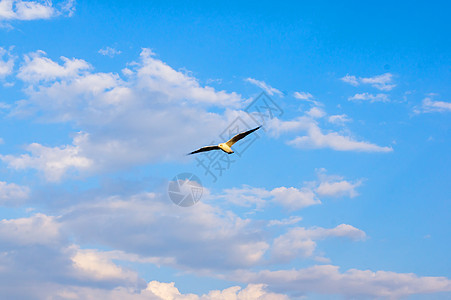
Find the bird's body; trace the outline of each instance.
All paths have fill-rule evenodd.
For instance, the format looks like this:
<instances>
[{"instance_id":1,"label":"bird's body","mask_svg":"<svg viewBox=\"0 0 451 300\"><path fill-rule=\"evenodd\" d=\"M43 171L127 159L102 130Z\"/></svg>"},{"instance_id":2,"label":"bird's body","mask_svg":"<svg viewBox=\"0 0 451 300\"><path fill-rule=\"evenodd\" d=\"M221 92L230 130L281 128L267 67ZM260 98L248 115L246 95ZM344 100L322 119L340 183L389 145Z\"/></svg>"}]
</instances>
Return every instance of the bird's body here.
<instances>
[{"instance_id":1,"label":"bird's body","mask_svg":"<svg viewBox=\"0 0 451 300\"><path fill-rule=\"evenodd\" d=\"M230 140L224 143L220 143L219 145L215 146L206 146L192 152L187 155L189 155L197 153L209 151L214 150L221 150L229 154L235 153L234 152L231 148L231 146L249 134L259 129L261 126L258 127L253 129L245 132L240 133L231 138Z\"/></svg>"},{"instance_id":2,"label":"bird's body","mask_svg":"<svg viewBox=\"0 0 451 300\"><path fill-rule=\"evenodd\" d=\"M231 149L232 148L228 146L227 143L222 143L218 145L219 148L225 152L229 154L231 154L235 152Z\"/></svg>"}]
</instances>

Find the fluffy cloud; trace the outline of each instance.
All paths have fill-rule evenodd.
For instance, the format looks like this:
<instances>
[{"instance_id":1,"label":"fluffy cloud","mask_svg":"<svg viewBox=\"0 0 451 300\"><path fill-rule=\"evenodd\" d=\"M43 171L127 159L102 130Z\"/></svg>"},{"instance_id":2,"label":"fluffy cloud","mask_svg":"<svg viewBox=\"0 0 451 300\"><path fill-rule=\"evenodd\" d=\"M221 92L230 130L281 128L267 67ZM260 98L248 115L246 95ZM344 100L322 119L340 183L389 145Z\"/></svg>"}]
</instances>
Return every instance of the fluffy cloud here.
<instances>
[{"instance_id":1,"label":"fluffy cloud","mask_svg":"<svg viewBox=\"0 0 451 300\"><path fill-rule=\"evenodd\" d=\"M397 85L393 83L393 75L390 73L386 73L384 74L379 75L372 77L361 77L357 78L356 76L351 75L347 75L341 78L342 81L352 85L356 86L360 84L368 84L377 89L384 91L390 91Z\"/></svg>"},{"instance_id":2,"label":"fluffy cloud","mask_svg":"<svg viewBox=\"0 0 451 300\"><path fill-rule=\"evenodd\" d=\"M334 150L341 151L373 152L390 152L394 150L390 147L382 147L371 143L355 140L350 136L343 136L336 132L323 133L317 124L311 121L307 126L307 135L298 137L288 142L288 144L302 149L309 149L330 148Z\"/></svg>"},{"instance_id":3,"label":"fluffy cloud","mask_svg":"<svg viewBox=\"0 0 451 300\"><path fill-rule=\"evenodd\" d=\"M70 16L72 15L75 9L75 4L73 0L68 0L61 3L58 8L54 7L50 1L33 1L11 0L2 0L0 3L0 20L24 20L47 19L63 14Z\"/></svg>"},{"instance_id":4,"label":"fluffy cloud","mask_svg":"<svg viewBox=\"0 0 451 300\"><path fill-rule=\"evenodd\" d=\"M304 183L304 186L299 188L293 187L277 187L271 190L243 185L241 188L225 189L221 195L212 195L213 198L223 199L228 202L239 206L244 206L248 207L254 205L259 209L273 203L280 205L291 210L298 210L309 206L321 204L319 197L327 196L328 197L341 197L346 196L352 198L358 195L356 188L361 185L362 180L352 181L345 180L342 176L332 175L327 175L325 169L317 169L318 180Z\"/></svg>"},{"instance_id":5,"label":"fluffy cloud","mask_svg":"<svg viewBox=\"0 0 451 300\"><path fill-rule=\"evenodd\" d=\"M164 95L171 100L179 100L186 99L196 103L213 104L217 106L228 107L237 106L241 100L241 96L234 92L230 93L223 91L216 91L211 87L202 87L195 78L182 73L173 69L162 61L155 58L155 54L150 49L143 49L141 54L142 64L137 71L137 77L138 85L146 91L153 93L157 92Z\"/></svg>"},{"instance_id":6,"label":"fluffy cloud","mask_svg":"<svg viewBox=\"0 0 451 300\"><path fill-rule=\"evenodd\" d=\"M31 155L25 154L19 156L7 155L0 155L0 159L7 163L9 167L20 170L21 169L33 168L41 171L44 173L46 180L54 182L59 181L68 170L82 170L87 169L92 166L92 161L89 159L80 155L80 149L78 144L77 146L78 141L84 137L81 135L75 138L75 146L68 145L63 147L48 147L35 143L29 145L26 149L31 152Z\"/></svg>"},{"instance_id":7,"label":"fluffy cloud","mask_svg":"<svg viewBox=\"0 0 451 300\"><path fill-rule=\"evenodd\" d=\"M24 56L24 62L21 67L17 76L20 79L27 82L50 81L57 79L69 79L75 77L81 72L90 68L90 66L86 61L79 59L69 59L65 57L60 57L64 64L61 65L44 56L47 54L43 51L38 51Z\"/></svg>"},{"instance_id":8,"label":"fluffy cloud","mask_svg":"<svg viewBox=\"0 0 451 300\"><path fill-rule=\"evenodd\" d=\"M148 283L147 288L136 291L120 287L113 290L97 289L93 288L71 287L60 287L55 294L64 299L85 299L89 300L94 299L129 300L217 300L247 300L251 299L260 300L282 300L289 299L287 296L279 293L273 293L267 290L267 284L250 284L243 288L236 286L230 287L223 290L214 290L210 291L206 294L198 295L190 293L186 294L182 294L176 286L174 282L167 283L154 280Z\"/></svg>"},{"instance_id":9,"label":"fluffy cloud","mask_svg":"<svg viewBox=\"0 0 451 300\"><path fill-rule=\"evenodd\" d=\"M311 227L294 227L274 239L271 248L266 244L265 227L258 227L252 220L239 218L230 212L225 212L204 203L197 204L194 210L179 208L153 194L139 194L126 198L116 197L88 199L63 210L58 218L38 213L30 217L0 221L0 274L2 294L10 298L29 298L46 299L50 296L71 299L255 299L289 299L286 295L270 292L277 291L297 295L311 292L356 297L381 297L394 298L421 293L431 293L451 290L451 281L443 277L419 277L414 274L402 274L383 271L373 272L352 269L344 273L339 272L338 267L330 265L316 266L303 269L251 272L248 267L269 263L261 256L269 249L271 263L282 263L298 258L315 256L318 240L337 237L358 240L366 238L364 232L350 225L342 224L333 228ZM245 288L235 286L222 290L210 291L203 295L181 293L174 283L166 283L155 280L146 283L133 271L119 264L118 261L141 262L170 266L199 273L206 269L214 270L218 276L247 284ZM71 243L80 241L89 244L95 243L103 247L123 250L102 251L97 249L83 249ZM289 218L281 224L294 224L300 218Z\"/></svg>"},{"instance_id":10,"label":"fluffy cloud","mask_svg":"<svg viewBox=\"0 0 451 300\"><path fill-rule=\"evenodd\" d=\"M249 219L243 219L230 212L224 212L201 201L192 209L186 209L177 207L168 199L159 195L149 194L142 194L123 199L116 197L102 200L98 199L95 203L85 203L73 207L60 217L64 229L75 234L76 240L82 243L100 243L109 247L130 253L134 253L144 257L159 257L159 261L168 263L179 268L200 270L205 269L213 269L217 270L252 266L260 263L269 245L260 232ZM216 259L220 256L221 260Z\"/></svg>"},{"instance_id":11,"label":"fluffy cloud","mask_svg":"<svg viewBox=\"0 0 451 300\"><path fill-rule=\"evenodd\" d=\"M293 210L296 210L313 205L320 204L321 202L316 196L312 190L306 187L299 189L292 187L287 188L285 187L280 187L272 190L271 194L274 198L275 202L280 204Z\"/></svg>"},{"instance_id":12,"label":"fluffy cloud","mask_svg":"<svg viewBox=\"0 0 451 300\"><path fill-rule=\"evenodd\" d=\"M28 198L30 192L29 188L25 186L21 186L13 183L9 183L0 181L0 204L4 205L7 204L16 205L20 203L24 200Z\"/></svg>"},{"instance_id":13,"label":"fluffy cloud","mask_svg":"<svg viewBox=\"0 0 451 300\"><path fill-rule=\"evenodd\" d=\"M202 87L195 78L172 68L160 60L148 49L143 49L139 61L130 64L131 68L123 69L124 77L114 73L93 72L90 63L80 59L61 57L62 63L55 62L39 51L26 55L17 76L30 86L25 90L29 98L18 102L16 108L12 110L12 115L38 115L41 120L49 122L69 122L81 130L74 138L72 144L50 147L35 142L26 148L32 154L14 155L4 155L0 158L16 169L34 168L44 173L46 179L50 181L59 181L69 171L84 175L120 169L140 164L168 160L181 160L184 154L193 149L192 141L200 136L199 145L210 143L217 138L217 133L220 132L238 116L249 117L243 111L233 110L243 104L241 96L233 92L217 91L210 87ZM307 136L298 137L288 143L299 148L330 148L341 151L387 152L393 149L355 140L348 136L343 136L335 132L323 133L315 121L327 115L320 106L314 106L302 116L290 121L284 121L274 118L268 123L269 133L274 137L286 132L295 131L305 131ZM222 113L208 111L210 107L227 109ZM299 93L299 96L310 98L310 96Z\"/></svg>"},{"instance_id":14,"label":"fluffy cloud","mask_svg":"<svg viewBox=\"0 0 451 300\"><path fill-rule=\"evenodd\" d=\"M171 263L167 261L144 257L119 251L102 251L94 249L82 249L76 245L68 243L74 239L68 216L54 217L38 213L30 217L0 221L0 275L2 296L9 298L23 298L48 299L49 296L73 299L227 299L285 299L285 295L269 292L264 284L250 284L244 288L236 286L221 290L214 290L200 296L193 294L183 294L171 283L152 281L146 285L137 273L117 264L116 260L123 261L157 263ZM190 218L184 218L177 231L188 225L187 231L178 235L185 244L190 238L196 240L198 235L207 242L217 242L229 234L229 230L235 231L234 227L241 227L236 223L226 228L227 223L217 217L192 212ZM137 225L143 226L147 215L138 213L142 207L136 210L131 218L141 219L125 230L130 230ZM156 219L147 223L156 231L155 226L165 218L165 213L158 209L154 212ZM224 243L222 248L235 248L237 257L243 255L246 250L235 243ZM90 207L96 216L100 213L98 203ZM206 225L203 232L191 231L202 228L196 228L196 223ZM127 203L116 203L112 205L126 210ZM219 220L220 225L212 229L206 228ZM249 254L255 256L256 248L249 249ZM217 255L222 255L220 250L214 255L216 264ZM191 256L192 261L199 260L195 256ZM162 229L169 223L163 222ZM69 214L75 214L73 209ZM216 233L221 236L215 238ZM133 239L135 244L139 240ZM190 232L195 234L185 235ZM159 243L157 238L154 242Z\"/></svg>"},{"instance_id":15,"label":"fluffy cloud","mask_svg":"<svg viewBox=\"0 0 451 300\"><path fill-rule=\"evenodd\" d=\"M362 240L366 236L364 232L350 225L342 224L330 229L320 227L309 229L302 227L298 227L291 229L286 233L278 237L274 241L273 246L271 251L271 255L275 262L288 262L300 256L303 257L309 257L313 255L316 247L316 243L315 240L321 240L330 237L347 237L356 240Z\"/></svg>"},{"instance_id":16,"label":"fluffy cloud","mask_svg":"<svg viewBox=\"0 0 451 300\"><path fill-rule=\"evenodd\" d=\"M100 281L107 280L117 280L133 282L138 282L138 275L134 272L120 267L114 263L112 261L108 254L94 249L76 249L71 257L72 263L77 276L84 279L88 279Z\"/></svg>"},{"instance_id":17,"label":"fluffy cloud","mask_svg":"<svg viewBox=\"0 0 451 300\"><path fill-rule=\"evenodd\" d=\"M266 283L270 284L273 289L299 294L314 293L340 295L353 298L363 298L367 297L378 298L397 299L416 294L421 294L443 292L447 292L451 291L451 280L444 277L420 277L411 273L398 273L386 271L376 271L351 269L343 273L340 272L338 266L328 265L320 265L303 269L293 270L282 270L274 271L264 270L257 273L243 271L235 273L233 278L246 282L253 282Z\"/></svg>"},{"instance_id":18,"label":"fluffy cloud","mask_svg":"<svg viewBox=\"0 0 451 300\"><path fill-rule=\"evenodd\" d=\"M267 93L272 96L272 95L276 94L280 96L283 96L283 93L279 90L275 88L270 86L266 83L264 81L260 81L252 78L247 78L244 80L252 84L253 84L262 89Z\"/></svg>"},{"instance_id":19,"label":"fluffy cloud","mask_svg":"<svg viewBox=\"0 0 451 300\"><path fill-rule=\"evenodd\" d=\"M337 196L346 195L352 198L358 195L358 194L355 190L355 188L359 186L361 183L360 181L354 184L343 180L344 181L334 182L322 182L316 190L317 194L321 196Z\"/></svg>"},{"instance_id":20,"label":"fluffy cloud","mask_svg":"<svg viewBox=\"0 0 451 300\"><path fill-rule=\"evenodd\" d=\"M451 112L451 104L450 102L438 101L433 100L432 97L433 95L430 96L423 99L422 104L419 108L415 108L414 111L416 113L423 113L442 112Z\"/></svg>"},{"instance_id":21,"label":"fluffy cloud","mask_svg":"<svg viewBox=\"0 0 451 300\"><path fill-rule=\"evenodd\" d=\"M348 98L349 101L369 101L370 103L377 102L388 102L390 101L387 95L382 93L376 94L376 95L368 93L358 93L353 96Z\"/></svg>"},{"instance_id":22,"label":"fluffy cloud","mask_svg":"<svg viewBox=\"0 0 451 300\"><path fill-rule=\"evenodd\" d=\"M241 101L240 94L217 91L210 87L202 87L195 78L175 70L160 60L147 48L141 52L140 61L132 64L133 69L127 69L125 78L113 73L92 72L92 67L84 60L62 58L61 64L46 57L44 52L40 51L26 55L18 75L29 86L25 91L29 98L18 102L12 115L40 115L41 120L48 122L68 122L79 128L81 132L75 135L72 144L54 147L47 147L37 143L29 145L27 149L31 154L1 156L11 167L18 169L33 168L43 172L49 181L59 181L68 170L75 170L82 173L99 172L162 160L182 160L184 156L193 146L192 141L201 136L198 144L209 143L235 118L242 112L227 109L223 114L209 112L209 107L231 108L239 106Z\"/></svg>"},{"instance_id":23,"label":"fluffy cloud","mask_svg":"<svg viewBox=\"0 0 451 300\"><path fill-rule=\"evenodd\" d=\"M57 242L60 238L60 224L56 221L54 217L38 213L28 218L24 218L5 220L6 219L0 221L0 240L4 243L22 245L20 246L29 245L45 245Z\"/></svg>"}]
</instances>

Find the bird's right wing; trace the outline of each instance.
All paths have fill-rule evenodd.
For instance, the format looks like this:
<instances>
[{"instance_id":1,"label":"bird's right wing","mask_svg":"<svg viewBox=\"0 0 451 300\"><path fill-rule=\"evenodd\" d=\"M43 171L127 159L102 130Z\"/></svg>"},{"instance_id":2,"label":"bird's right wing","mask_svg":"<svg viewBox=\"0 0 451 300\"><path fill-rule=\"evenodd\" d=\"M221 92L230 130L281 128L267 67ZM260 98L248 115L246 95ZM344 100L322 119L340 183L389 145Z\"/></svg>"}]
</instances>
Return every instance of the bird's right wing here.
<instances>
[{"instance_id":1,"label":"bird's right wing","mask_svg":"<svg viewBox=\"0 0 451 300\"><path fill-rule=\"evenodd\" d=\"M230 147L235 144L235 143L248 135L253 132L259 129L262 126L259 126L255 128L245 132L240 133L231 138L230 140L225 143Z\"/></svg>"},{"instance_id":2,"label":"bird's right wing","mask_svg":"<svg viewBox=\"0 0 451 300\"><path fill-rule=\"evenodd\" d=\"M197 153L209 151L213 150L217 150L221 149L217 146L207 146L203 147L199 149L187 154L188 155L194 154Z\"/></svg>"}]
</instances>

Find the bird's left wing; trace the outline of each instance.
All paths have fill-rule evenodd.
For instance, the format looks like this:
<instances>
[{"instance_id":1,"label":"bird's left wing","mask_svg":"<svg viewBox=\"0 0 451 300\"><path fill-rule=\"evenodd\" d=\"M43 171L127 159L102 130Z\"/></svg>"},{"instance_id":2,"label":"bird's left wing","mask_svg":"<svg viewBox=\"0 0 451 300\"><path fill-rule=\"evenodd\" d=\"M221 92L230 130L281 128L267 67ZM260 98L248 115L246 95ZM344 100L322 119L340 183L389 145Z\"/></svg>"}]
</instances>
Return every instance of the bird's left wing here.
<instances>
[{"instance_id":1,"label":"bird's left wing","mask_svg":"<svg viewBox=\"0 0 451 300\"><path fill-rule=\"evenodd\" d=\"M197 153L209 151L213 150L217 150L221 149L217 146L207 146L203 147L199 149L187 154L188 155L194 154Z\"/></svg>"},{"instance_id":2,"label":"bird's left wing","mask_svg":"<svg viewBox=\"0 0 451 300\"><path fill-rule=\"evenodd\" d=\"M230 140L225 143L230 147L238 141L240 140L251 133L259 129L262 126L258 126L258 127L248 131L240 133L231 138Z\"/></svg>"}]
</instances>

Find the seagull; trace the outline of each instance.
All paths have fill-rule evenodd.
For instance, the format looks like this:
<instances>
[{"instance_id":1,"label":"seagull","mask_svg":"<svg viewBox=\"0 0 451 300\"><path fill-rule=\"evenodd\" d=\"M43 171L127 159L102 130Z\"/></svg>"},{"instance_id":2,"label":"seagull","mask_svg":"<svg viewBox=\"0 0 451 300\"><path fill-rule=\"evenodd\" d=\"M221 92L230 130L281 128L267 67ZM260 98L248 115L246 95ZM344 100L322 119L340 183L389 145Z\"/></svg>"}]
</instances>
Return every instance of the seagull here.
<instances>
[{"instance_id":1,"label":"seagull","mask_svg":"<svg viewBox=\"0 0 451 300\"><path fill-rule=\"evenodd\" d=\"M228 141L224 143L220 143L219 145L207 146L198 149L192 152L187 154L187 155L214 150L221 150L229 154L235 153L234 152L231 148L231 146L251 133L259 129L262 126L257 126L259 127L238 134L233 137Z\"/></svg>"}]
</instances>

